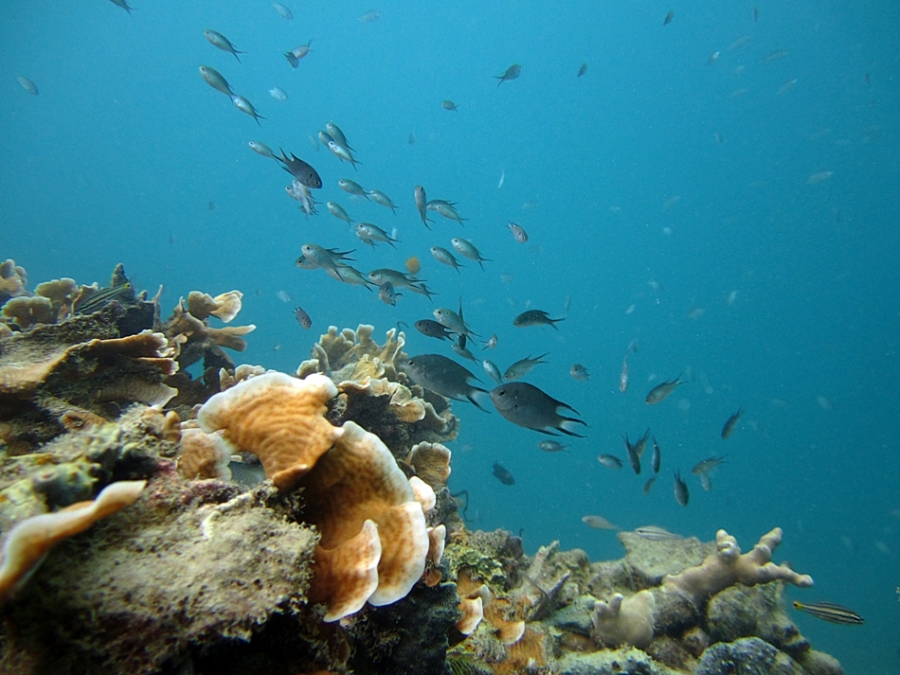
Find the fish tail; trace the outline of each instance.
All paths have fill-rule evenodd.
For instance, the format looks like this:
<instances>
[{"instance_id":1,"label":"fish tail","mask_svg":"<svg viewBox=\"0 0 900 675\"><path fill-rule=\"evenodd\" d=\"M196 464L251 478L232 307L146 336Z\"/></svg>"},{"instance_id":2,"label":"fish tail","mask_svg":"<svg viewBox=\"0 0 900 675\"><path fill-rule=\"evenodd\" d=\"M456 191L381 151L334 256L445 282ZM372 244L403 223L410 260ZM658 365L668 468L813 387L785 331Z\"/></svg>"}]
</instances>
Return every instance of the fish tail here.
<instances>
[{"instance_id":1,"label":"fish tail","mask_svg":"<svg viewBox=\"0 0 900 675\"><path fill-rule=\"evenodd\" d=\"M489 414L489 411L485 408L476 400L475 395L478 394L483 394L487 395L489 393L485 390L474 386L472 392L466 395L466 397L471 403L484 412Z\"/></svg>"},{"instance_id":2,"label":"fish tail","mask_svg":"<svg viewBox=\"0 0 900 675\"><path fill-rule=\"evenodd\" d=\"M556 428L563 433L567 435L581 438L585 437L574 430L578 429L577 424L587 427L587 425L584 421L572 418L563 418L563 420Z\"/></svg>"}]
</instances>

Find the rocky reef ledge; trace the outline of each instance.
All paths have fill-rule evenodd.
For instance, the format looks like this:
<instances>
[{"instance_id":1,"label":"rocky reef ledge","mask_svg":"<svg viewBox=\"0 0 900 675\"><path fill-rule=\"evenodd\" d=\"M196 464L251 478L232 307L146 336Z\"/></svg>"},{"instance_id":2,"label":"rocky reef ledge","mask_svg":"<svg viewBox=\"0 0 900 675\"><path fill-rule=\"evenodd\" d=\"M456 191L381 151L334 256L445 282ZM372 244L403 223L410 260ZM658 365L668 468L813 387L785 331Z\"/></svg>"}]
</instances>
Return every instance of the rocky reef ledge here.
<instances>
[{"instance_id":1,"label":"rocky reef ledge","mask_svg":"<svg viewBox=\"0 0 900 675\"><path fill-rule=\"evenodd\" d=\"M379 345L370 326L327 332L293 375L234 365L220 347L240 350L250 328L216 328L210 320L231 321L240 309L240 293L192 294L162 321L157 300L135 293L118 268L107 288L85 287L65 279L28 293L25 271L8 260L0 269L4 302L21 297L4 315L0 358L0 672L16 675L106 673L135 675L356 673L362 675L717 673L838 675L843 670L833 658L813 649L784 612L783 584L812 585L811 577L770 562L783 534L776 527L746 553L724 529L710 543L648 531L618 534L627 552L620 561L592 562L581 550L561 551L555 541L528 557L519 538L504 531L468 531L449 488L452 454L446 446L460 426L447 400L412 385L402 371L404 335L391 330ZM203 360L198 381L185 372L185 365Z\"/></svg>"}]
</instances>

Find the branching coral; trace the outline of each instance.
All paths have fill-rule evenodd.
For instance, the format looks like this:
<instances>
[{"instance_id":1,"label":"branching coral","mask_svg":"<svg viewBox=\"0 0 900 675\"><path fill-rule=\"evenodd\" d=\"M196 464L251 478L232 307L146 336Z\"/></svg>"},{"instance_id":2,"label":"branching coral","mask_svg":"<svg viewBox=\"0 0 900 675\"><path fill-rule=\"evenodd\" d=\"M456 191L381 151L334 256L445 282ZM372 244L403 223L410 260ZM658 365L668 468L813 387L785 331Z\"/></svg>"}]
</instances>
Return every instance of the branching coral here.
<instances>
[{"instance_id":1,"label":"branching coral","mask_svg":"<svg viewBox=\"0 0 900 675\"><path fill-rule=\"evenodd\" d=\"M736 539L724 530L716 532L716 552L705 559L701 565L687 569L676 575L668 575L662 583L667 591L683 594L696 604L701 603L714 594L734 584L752 586L778 580L783 580L801 587L813 586L813 579L808 575L798 574L785 564L777 565L771 562L772 554L782 540L782 529L775 528L761 538L752 551L742 555Z\"/></svg>"}]
</instances>

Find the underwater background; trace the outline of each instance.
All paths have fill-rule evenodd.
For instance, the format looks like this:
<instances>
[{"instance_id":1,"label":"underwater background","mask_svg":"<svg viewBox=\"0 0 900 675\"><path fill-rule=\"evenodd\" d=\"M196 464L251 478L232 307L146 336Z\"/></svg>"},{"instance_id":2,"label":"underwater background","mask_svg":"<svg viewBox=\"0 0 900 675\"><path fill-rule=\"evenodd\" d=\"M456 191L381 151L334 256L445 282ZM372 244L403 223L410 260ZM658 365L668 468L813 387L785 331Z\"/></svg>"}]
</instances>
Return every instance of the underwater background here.
<instances>
[{"instance_id":1,"label":"underwater background","mask_svg":"<svg viewBox=\"0 0 900 675\"><path fill-rule=\"evenodd\" d=\"M399 321L407 324L407 353L453 353L411 327L438 307L464 307L466 320L482 337L500 336L495 351L471 350L500 364L550 352L526 379L578 410L590 427L562 453L546 454L536 444L546 438L460 401L450 489L467 491L469 527L522 532L529 553L557 538L563 548L583 548L594 561L623 554L613 532L588 529L581 516L600 514L625 530L651 524L708 541L723 527L747 545L775 526L786 530L777 558L815 577L814 589L787 588L790 599L840 602L866 617L865 626L831 625L794 612L794 619L814 645L838 658L848 673L897 673L900 644L900 464L897 460L900 309L898 302L900 100L896 38L900 6L891 2L702 3L692 0L586 3L289 3L295 18L286 21L268 2L135 2L132 16L108 1L4 1L0 7L0 254L27 268L31 283L64 276L103 286L119 261L138 289L164 288L164 308L192 290L245 292L241 321L258 326L239 361L292 372L329 325L375 324L378 337ZM418 256L435 301L406 291L393 308L376 294L294 266L306 242L356 251L356 268L403 267L407 257ZM319 214L308 219L284 193L288 175L247 147L255 140L303 157L322 175ZM621 436L639 437L648 426L662 448L662 471L649 495L641 494L647 476L600 466L597 454L625 456ZM328 199L342 204L354 219L397 230L398 248L367 248L323 206ZM430 257L429 248L459 236L472 240L487 259L484 271L469 260L460 274ZM412 200L415 185L457 204L464 226L435 216L431 232L422 225ZM266 117L259 126L199 78L199 65L214 67ZM341 126L361 163L356 171L314 140L329 120ZM399 207L397 214L338 189L342 177L386 192ZM532 307L566 319L552 327L514 328L511 318ZM680 373L688 381L657 407L643 403L649 388ZM701 459L725 455L706 492L689 470ZM203 39L204 28L222 32L243 52L240 62ZM672 475L677 469L688 478L692 499L684 509L673 500ZM293 70L281 54L312 39L311 53ZM622 358L633 340L629 390L618 391ZM720 439L722 423L741 406L745 411L732 437ZM520 245L505 226L509 220L523 225L531 239ZM510 487L491 476L496 461L516 476ZM518 62L521 77L498 86L496 77ZM574 362L588 367L591 379L578 382L568 374ZM298 304L313 318L308 332L293 319ZM40 93L29 96L15 77L32 79ZM467 363L487 388L493 386L478 364ZM275 85L289 94L286 102L268 96Z\"/></svg>"}]
</instances>

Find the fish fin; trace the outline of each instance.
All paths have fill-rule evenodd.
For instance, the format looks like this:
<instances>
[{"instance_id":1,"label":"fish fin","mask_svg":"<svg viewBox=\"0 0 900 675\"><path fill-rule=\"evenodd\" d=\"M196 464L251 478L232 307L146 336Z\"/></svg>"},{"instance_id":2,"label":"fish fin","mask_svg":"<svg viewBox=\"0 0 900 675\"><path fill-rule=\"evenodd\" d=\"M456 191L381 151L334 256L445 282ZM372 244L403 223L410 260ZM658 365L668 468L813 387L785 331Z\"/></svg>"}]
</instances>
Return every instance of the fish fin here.
<instances>
[{"instance_id":1,"label":"fish fin","mask_svg":"<svg viewBox=\"0 0 900 675\"><path fill-rule=\"evenodd\" d=\"M489 393L485 390L477 387L473 387L473 393L467 394L467 398L471 403L484 412L489 414L489 411L485 408L476 400L475 395L476 393L480 394L484 394L488 395Z\"/></svg>"},{"instance_id":2,"label":"fish fin","mask_svg":"<svg viewBox=\"0 0 900 675\"><path fill-rule=\"evenodd\" d=\"M575 432L575 424L580 424L587 427L587 424L581 420L570 418L564 418L564 421L556 428L563 433L567 435L582 438L584 438L584 436Z\"/></svg>"}]
</instances>

